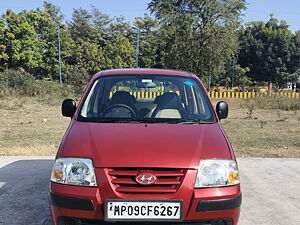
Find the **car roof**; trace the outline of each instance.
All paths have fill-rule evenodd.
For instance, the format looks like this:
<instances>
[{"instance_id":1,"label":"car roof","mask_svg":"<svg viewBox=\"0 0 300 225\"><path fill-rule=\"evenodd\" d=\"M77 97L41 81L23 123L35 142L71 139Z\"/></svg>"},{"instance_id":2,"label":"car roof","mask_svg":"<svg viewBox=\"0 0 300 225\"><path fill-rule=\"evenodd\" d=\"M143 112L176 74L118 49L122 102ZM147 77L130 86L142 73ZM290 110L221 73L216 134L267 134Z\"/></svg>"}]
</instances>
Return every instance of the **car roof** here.
<instances>
[{"instance_id":1,"label":"car roof","mask_svg":"<svg viewBox=\"0 0 300 225\"><path fill-rule=\"evenodd\" d=\"M139 74L148 74L167 75L173 75L189 77L195 77L197 76L193 74L188 72L175 70L167 69L148 69L140 68L136 68L134 69L115 69L102 71L95 74L93 78L96 78L100 76L117 75Z\"/></svg>"}]
</instances>

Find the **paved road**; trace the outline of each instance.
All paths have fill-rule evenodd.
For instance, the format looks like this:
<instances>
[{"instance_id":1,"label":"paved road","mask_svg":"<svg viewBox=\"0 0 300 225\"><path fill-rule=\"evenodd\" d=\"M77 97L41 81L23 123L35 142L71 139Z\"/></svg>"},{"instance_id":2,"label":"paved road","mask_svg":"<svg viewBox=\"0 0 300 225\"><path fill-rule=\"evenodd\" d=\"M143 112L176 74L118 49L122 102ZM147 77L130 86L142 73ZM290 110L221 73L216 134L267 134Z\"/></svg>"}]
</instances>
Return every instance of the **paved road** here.
<instances>
[{"instance_id":1,"label":"paved road","mask_svg":"<svg viewBox=\"0 0 300 225\"><path fill-rule=\"evenodd\" d=\"M242 212L239 225L300 225L300 159L266 159L238 158L241 175L243 196ZM50 220L47 196L47 189L48 181L53 160L51 157L0 157L0 225L51 225Z\"/></svg>"},{"instance_id":2,"label":"paved road","mask_svg":"<svg viewBox=\"0 0 300 225\"><path fill-rule=\"evenodd\" d=\"M0 225L46 225L50 224L47 190L47 186L53 161L53 157L0 157Z\"/></svg>"}]
</instances>

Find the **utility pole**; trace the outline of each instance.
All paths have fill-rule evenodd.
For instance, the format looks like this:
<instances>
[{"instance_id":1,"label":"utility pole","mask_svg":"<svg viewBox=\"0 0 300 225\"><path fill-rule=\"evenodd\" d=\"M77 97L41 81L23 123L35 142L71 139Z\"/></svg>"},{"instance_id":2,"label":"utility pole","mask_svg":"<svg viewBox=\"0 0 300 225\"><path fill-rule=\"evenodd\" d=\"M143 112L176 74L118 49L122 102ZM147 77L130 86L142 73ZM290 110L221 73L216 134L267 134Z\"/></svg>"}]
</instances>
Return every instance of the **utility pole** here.
<instances>
[{"instance_id":1,"label":"utility pole","mask_svg":"<svg viewBox=\"0 0 300 225\"><path fill-rule=\"evenodd\" d=\"M140 30L141 29L137 28L137 34L136 49L136 68L140 67L139 66L139 61L138 63L139 59L139 44L140 34Z\"/></svg>"},{"instance_id":2,"label":"utility pole","mask_svg":"<svg viewBox=\"0 0 300 225\"><path fill-rule=\"evenodd\" d=\"M231 83L232 89L234 87L234 83L235 73L235 58L233 58L232 63L232 85Z\"/></svg>"},{"instance_id":3,"label":"utility pole","mask_svg":"<svg viewBox=\"0 0 300 225\"><path fill-rule=\"evenodd\" d=\"M61 45L60 41L61 43L60 36L60 27L58 27L58 52L59 68L59 81L61 85L62 83L62 70L61 66L62 68L61 55Z\"/></svg>"}]
</instances>

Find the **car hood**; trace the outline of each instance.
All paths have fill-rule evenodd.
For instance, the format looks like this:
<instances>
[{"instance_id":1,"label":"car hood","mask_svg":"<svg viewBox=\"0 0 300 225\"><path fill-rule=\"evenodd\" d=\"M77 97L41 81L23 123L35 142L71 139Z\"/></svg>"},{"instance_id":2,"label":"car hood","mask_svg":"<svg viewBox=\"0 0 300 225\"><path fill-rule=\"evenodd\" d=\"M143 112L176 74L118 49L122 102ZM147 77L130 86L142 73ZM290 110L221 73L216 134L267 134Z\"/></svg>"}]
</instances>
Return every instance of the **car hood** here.
<instances>
[{"instance_id":1,"label":"car hood","mask_svg":"<svg viewBox=\"0 0 300 225\"><path fill-rule=\"evenodd\" d=\"M92 158L95 167L149 167L172 168L197 168L199 164L199 159L216 158L231 158L231 152L225 136L219 124L153 124L131 123L94 123L73 121L62 144L58 157L83 157Z\"/></svg>"}]
</instances>

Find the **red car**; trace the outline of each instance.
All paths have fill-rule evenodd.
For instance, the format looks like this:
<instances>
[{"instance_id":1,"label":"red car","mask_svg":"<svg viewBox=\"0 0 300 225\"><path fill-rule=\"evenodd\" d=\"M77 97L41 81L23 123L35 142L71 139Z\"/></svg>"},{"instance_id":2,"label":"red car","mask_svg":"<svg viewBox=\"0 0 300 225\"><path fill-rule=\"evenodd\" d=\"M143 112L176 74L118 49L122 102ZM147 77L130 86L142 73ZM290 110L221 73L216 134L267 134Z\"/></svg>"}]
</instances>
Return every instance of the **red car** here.
<instances>
[{"instance_id":1,"label":"red car","mask_svg":"<svg viewBox=\"0 0 300 225\"><path fill-rule=\"evenodd\" d=\"M204 88L198 77L192 73L171 70L149 69L123 69L121 70L110 70L97 73L88 84L78 105L72 99L66 99L62 104L62 115L73 118L59 148L53 167L49 191L49 197L52 216L54 225L79 224L105 224L121 222L125 224L167 224L190 224L237 225L240 212L241 195L238 169L234 153L219 122L228 116L228 105L224 102L219 102L214 111Z\"/></svg>"}]
</instances>

